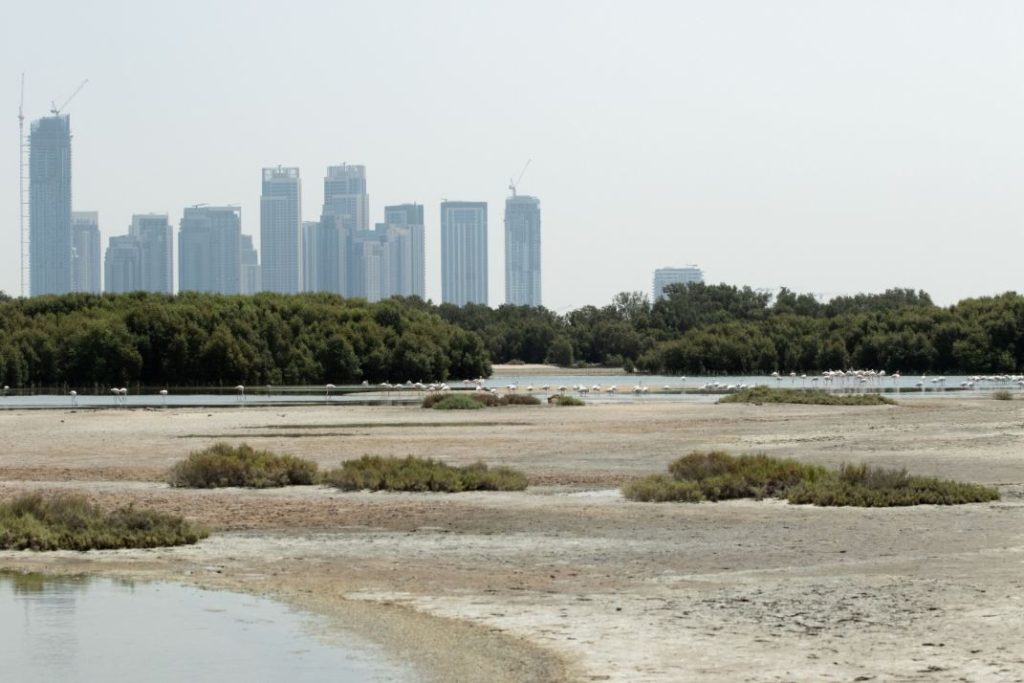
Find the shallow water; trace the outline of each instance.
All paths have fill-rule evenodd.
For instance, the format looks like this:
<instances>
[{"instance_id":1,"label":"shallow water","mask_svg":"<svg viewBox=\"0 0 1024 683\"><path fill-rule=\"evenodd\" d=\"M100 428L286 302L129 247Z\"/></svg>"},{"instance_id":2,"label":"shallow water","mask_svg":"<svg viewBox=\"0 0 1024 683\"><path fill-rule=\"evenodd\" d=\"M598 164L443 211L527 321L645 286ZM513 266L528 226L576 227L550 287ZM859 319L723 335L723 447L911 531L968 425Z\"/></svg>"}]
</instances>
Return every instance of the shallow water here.
<instances>
[{"instance_id":1,"label":"shallow water","mask_svg":"<svg viewBox=\"0 0 1024 683\"><path fill-rule=\"evenodd\" d=\"M263 681L311 682L316 681L414 681L412 671L387 658L378 647L346 635L332 637L339 642L327 642L314 633L324 628L324 621L294 612L280 603L243 594L205 590L171 583L134 583L101 578L62 578L0 573L0 681L35 683L72 680L79 683L213 681L224 683Z\"/></svg>"},{"instance_id":2,"label":"shallow water","mask_svg":"<svg viewBox=\"0 0 1024 683\"><path fill-rule=\"evenodd\" d=\"M913 376L874 378L863 383L854 378L826 382L822 376L722 376L698 377L582 374L518 375L507 370L500 375L487 379L483 386L501 391L514 384L517 392L526 393L531 386L531 393L541 396L556 392L562 385L573 394L577 385L589 388L588 399L599 401L657 400L715 402L726 386L765 386L787 388L821 389L843 393L882 392L895 398L988 397L996 390L1009 390L1024 397L1024 384L1015 379L985 379L977 381L969 388L964 386L973 378L966 376ZM296 387L246 390L245 395L229 390L182 388L162 397L152 388L120 398L109 395L92 395L81 392L73 398L67 394L39 393L15 389L0 397L0 409L48 409L130 407L139 408L331 405L340 406L417 404L428 391L410 386L398 388L337 386L328 395L322 387ZM465 389L476 386L468 382L450 381L452 388ZM650 393L634 394L633 387L646 387ZM618 393L611 394L606 391L611 386L618 387ZM719 388L707 386L715 382Z\"/></svg>"}]
</instances>

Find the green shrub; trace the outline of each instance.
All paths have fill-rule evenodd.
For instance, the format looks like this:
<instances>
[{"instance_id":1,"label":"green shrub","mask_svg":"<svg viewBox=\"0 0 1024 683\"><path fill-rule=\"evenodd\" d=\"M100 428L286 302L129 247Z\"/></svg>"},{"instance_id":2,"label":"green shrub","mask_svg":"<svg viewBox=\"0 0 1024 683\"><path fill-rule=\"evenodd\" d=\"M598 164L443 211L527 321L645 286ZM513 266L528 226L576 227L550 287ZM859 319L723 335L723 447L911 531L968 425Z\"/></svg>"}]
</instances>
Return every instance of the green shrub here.
<instances>
[{"instance_id":1,"label":"green shrub","mask_svg":"<svg viewBox=\"0 0 1024 683\"><path fill-rule=\"evenodd\" d=\"M1013 396L1011 392L1007 390L998 390L993 392L992 398L996 400L1013 400Z\"/></svg>"},{"instance_id":2,"label":"green shrub","mask_svg":"<svg viewBox=\"0 0 1024 683\"><path fill-rule=\"evenodd\" d=\"M435 460L412 457L400 458L387 458L376 456L365 456L359 459L342 462L341 467L324 473L321 478L322 483L344 490L379 490L425 492L455 492L476 490L513 491L526 489L527 480L524 474L506 467L490 468L482 462L459 468Z\"/></svg>"},{"instance_id":3,"label":"green shrub","mask_svg":"<svg viewBox=\"0 0 1024 683\"><path fill-rule=\"evenodd\" d=\"M845 464L835 471L786 459L772 458L762 455L736 457L720 451L706 453L694 452L669 464L669 476L657 475L627 483L621 491L627 499L639 501L713 501L738 498L782 498L796 504L875 507L926 504L957 504L995 500L1000 497L997 490L984 486L910 475L904 470Z\"/></svg>"},{"instance_id":4,"label":"green shrub","mask_svg":"<svg viewBox=\"0 0 1024 683\"><path fill-rule=\"evenodd\" d=\"M27 550L80 550L127 548L147 548L195 543L209 534L205 529L191 524L177 516L126 506L107 514L82 497L69 495L46 497L36 494L22 496L6 504L0 505L0 549Z\"/></svg>"},{"instance_id":5,"label":"green shrub","mask_svg":"<svg viewBox=\"0 0 1024 683\"><path fill-rule=\"evenodd\" d=\"M198 488L240 487L259 488L278 487L292 485L309 485L315 483L317 472L317 463L288 455L282 455L267 451L258 451L245 444L235 447L225 443L218 443L210 447L190 454L188 458L173 466L168 477L169 484L175 487Z\"/></svg>"},{"instance_id":6,"label":"green shrub","mask_svg":"<svg viewBox=\"0 0 1024 683\"><path fill-rule=\"evenodd\" d=\"M541 401L535 396L531 394L508 394L505 398L506 405L540 405Z\"/></svg>"},{"instance_id":7,"label":"green shrub","mask_svg":"<svg viewBox=\"0 0 1024 683\"><path fill-rule=\"evenodd\" d=\"M584 406L586 402L576 397L564 395L554 395L548 399L549 404L557 406L566 406L570 407L577 406Z\"/></svg>"},{"instance_id":8,"label":"green shrub","mask_svg":"<svg viewBox=\"0 0 1024 683\"><path fill-rule=\"evenodd\" d=\"M504 397L487 391L475 391L470 394L471 399L478 402L482 405L488 407L494 407L506 405L508 400Z\"/></svg>"},{"instance_id":9,"label":"green shrub","mask_svg":"<svg viewBox=\"0 0 1024 683\"><path fill-rule=\"evenodd\" d=\"M882 405L895 405L894 401L878 393L852 394L845 395L832 393L822 390L775 388L764 386L758 386L741 390L723 397L719 399L719 403L752 403L756 404L771 403L780 403L816 405L853 406Z\"/></svg>"},{"instance_id":10,"label":"green shrub","mask_svg":"<svg viewBox=\"0 0 1024 683\"><path fill-rule=\"evenodd\" d=\"M627 482L622 489L623 495L630 500L645 502L699 502L705 499L697 482L687 481L677 481L665 475L655 474L642 479Z\"/></svg>"},{"instance_id":11,"label":"green shrub","mask_svg":"<svg viewBox=\"0 0 1024 683\"><path fill-rule=\"evenodd\" d=\"M481 409L485 406L480 402L475 400L468 395L454 394L445 397L438 401L432 403L428 406L425 400L424 407L431 407L438 410L470 410Z\"/></svg>"}]
</instances>

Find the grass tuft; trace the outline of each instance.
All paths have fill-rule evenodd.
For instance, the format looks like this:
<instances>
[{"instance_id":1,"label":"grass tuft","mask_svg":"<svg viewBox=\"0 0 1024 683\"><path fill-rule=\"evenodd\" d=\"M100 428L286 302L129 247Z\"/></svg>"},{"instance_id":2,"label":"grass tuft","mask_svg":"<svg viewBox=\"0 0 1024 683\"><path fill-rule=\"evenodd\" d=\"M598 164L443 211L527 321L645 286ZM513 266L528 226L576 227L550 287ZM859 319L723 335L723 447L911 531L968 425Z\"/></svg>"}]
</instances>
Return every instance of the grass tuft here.
<instances>
[{"instance_id":1,"label":"grass tuft","mask_svg":"<svg viewBox=\"0 0 1024 683\"><path fill-rule=\"evenodd\" d=\"M837 506L885 507L924 504L949 505L997 500L1000 494L995 489L979 485L910 475L904 470L845 464L836 472L788 459L781 459L760 455L736 457L720 451L706 453L694 452L669 464L669 475L654 475L627 483L621 490L628 500L652 502L692 502L771 497L785 499L792 503Z\"/></svg>"},{"instance_id":2,"label":"grass tuft","mask_svg":"<svg viewBox=\"0 0 1024 683\"><path fill-rule=\"evenodd\" d=\"M877 393L856 394L850 395L833 394L822 390L775 388L764 386L758 386L741 390L723 397L719 399L719 403L751 403L755 404L772 403L781 403L811 405L855 406L882 405L895 405L895 401Z\"/></svg>"},{"instance_id":3,"label":"grass tuft","mask_svg":"<svg viewBox=\"0 0 1024 683\"><path fill-rule=\"evenodd\" d=\"M119 508L108 514L82 497L70 495L47 497L37 494L28 494L0 506L0 549L21 550L72 550L81 551L98 549L145 548L191 544L208 536L208 531L177 516L127 506Z\"/></svg>"},{"instance_id":4,"label":"grass tuft","mask_svg":"<svg viewBox=\"0 0 1024 683\"><path fill-rule=\"evenodd\" d=\"M584 401L576 397L560 394L549 397L548 402L549 404L557 406L563 406L570 407L586 405Z\"/></svg>"},{"instance_id":5,"label":"grass tuft","mask_svg":"<svg viewBox=\"0 0 1024 683\"><path fill-rule=\"evenodd\" d=\"M455 492L480 490L497 491L518 491L527 488L527 477L520 472L507 467L489 467L482 462L459 468L435 460L412 457L400 458L388 458L376 456L365 456L359 459L342 462L341 467L324 473L321 478L322 483L347 491L354 490L432 492Z\"/></svg>"},{"instance_id":6,"label":"grass tuft","mask_svg":"<svg viewBox=\"0 0 1024 683\"><path fill-rule=\"evenodd\" d=\"M1002 400L1006 401L1013 400L1013 396L1011 392L1006 389L1002 390L993 391L992 398L996 400Z\"/></svg>"},{"instance_id":7,"label":"grass tuft","mask_svg":"<svg viewBox=\"0 0 1024 683\"><path fill-rule=\"evenodd\" d=\"M173 466L168 475L168 482L172 487L195 488L246 487L253 488L265 488L295 485L309 485L315 483L317 472L317 463L289 455L282 455L263 450L256 450L245 444L234 447L226 443L218 443L201 451L193 452L184 460Z\"/></svg>"}]
</instances>

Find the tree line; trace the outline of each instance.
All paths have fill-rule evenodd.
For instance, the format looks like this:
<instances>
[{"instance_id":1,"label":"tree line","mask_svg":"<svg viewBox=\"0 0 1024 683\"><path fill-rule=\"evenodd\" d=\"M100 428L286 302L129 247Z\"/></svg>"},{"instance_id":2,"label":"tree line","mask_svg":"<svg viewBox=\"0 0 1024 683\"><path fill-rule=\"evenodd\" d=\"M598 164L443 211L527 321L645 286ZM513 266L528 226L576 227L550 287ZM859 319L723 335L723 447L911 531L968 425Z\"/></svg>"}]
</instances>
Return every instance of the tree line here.
<instances>
[{"instance_id":1,"label":"tree line","mask_svg":"<svg viewBox=\"0 0 1024 683\"><path fill-rule=\"evenodd\" d=\"M0 383L15 386L105 385L190 386L341 383L396 381L437 381L455 377L476 377L490 374L490 361L479 336L450 324L428 309L388 301L372 304L328 294L232 296L190 293L173 296L138 292L124 295L73 294L25 299L0 298Z\"/></svg>"},{"instance_id":2,"label":"tree line","mask_svg":"<svg viewBox=\"0 0 1024 683\"><path fill-rule=\"evenodd\" d=\"M907 289L833 298L827 302L783 289L777 296L729 285L670 285L664 297L652 303L642 292L621 292L607 307L586 306L561 315L540 307L435 304L416 298L396 298L373 304L326 294L231 296L191 293L174 296L140 293L101 296L78 294L17 300L0 294L0 383L18 386L141 384L153 386L182 386L434 381L488 376L492 363L525 362L618 367L652 373L683 374L765 374L775 371L814 372L855 367L910 373L983 374L1021 371L1024 366L1024 298L1014 293L964 300L950 307L937 307L926 293Z\"/></svg>"}]
</instances>

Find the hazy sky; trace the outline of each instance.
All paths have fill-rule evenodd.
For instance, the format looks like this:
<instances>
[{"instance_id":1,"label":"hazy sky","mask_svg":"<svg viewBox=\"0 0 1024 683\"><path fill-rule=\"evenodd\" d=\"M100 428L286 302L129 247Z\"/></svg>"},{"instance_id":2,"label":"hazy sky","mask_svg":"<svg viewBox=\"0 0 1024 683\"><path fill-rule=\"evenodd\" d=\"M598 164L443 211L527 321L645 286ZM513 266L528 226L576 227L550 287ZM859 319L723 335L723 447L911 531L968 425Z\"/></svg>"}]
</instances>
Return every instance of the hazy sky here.
<instances>
[{"instance_id":1,"label":"hazy sky","mask_svg":"<svg viewBox=\"0 0 1024 683\"><path fill-rule=\"evenodd\" d=\"M91 80L71 106L74 209L99 211L104 238L126 232L132 212L168 212L176 226L186 204L241 204L244 232L259 236L260 168L280 163L302 168L304 219L319 217L325 166L346 162L367 165L372 221L382 220L385 204L415 201L427 206L427 296L440 299L439 204L441 199L489 201L491 304L504 301L503 210L509 179L532 157L519 191L542 199L544 304L556 310L606 302L619 290L650 289L654 267L697 263L709 281L827 293L876 292L895 285L926 289L941 303L1021 287L1024 237L1024 3L1008 1L694 2L414 0L87 2L7 3L0 29L0 111L5 122L0 147L0 288L14 294L19 289L16 116L20 72L27 72L26 114L34 119L68 96L83 78Z\"/></svg>"}]
</instances>

